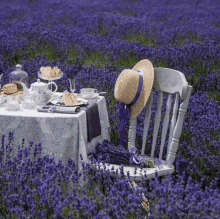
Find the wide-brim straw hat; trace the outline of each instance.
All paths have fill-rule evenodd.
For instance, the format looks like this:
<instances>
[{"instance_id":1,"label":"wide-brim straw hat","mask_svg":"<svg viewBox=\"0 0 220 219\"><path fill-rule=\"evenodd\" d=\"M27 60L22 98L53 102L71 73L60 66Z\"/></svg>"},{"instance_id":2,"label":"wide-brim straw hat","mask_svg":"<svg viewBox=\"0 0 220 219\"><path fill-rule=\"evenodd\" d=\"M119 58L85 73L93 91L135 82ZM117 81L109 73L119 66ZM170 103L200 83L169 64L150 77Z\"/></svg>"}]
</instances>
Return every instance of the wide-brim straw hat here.
<instances>
[{"instance_id":1,"label":"wide-brim straw hat","mask_svg":"<svg viewBox=\"0 0 220 219\"><path fill-rule=\"evenodd\" d=\"M139 74L137 70L142 71L143 79L143 86L139 97L135 104L130 107L130 118L134 118L139 115L139 114L142 110L146 104L151 92L154 80L154 69L152 64L149 60L145 59L140 61L131 69L126 69L122 71L117 79L114 90L114 95L116 99L122 103L126 104L130 104L132 102L136 95L138 89L139 79Z\"/></svg>"}]
</instances>

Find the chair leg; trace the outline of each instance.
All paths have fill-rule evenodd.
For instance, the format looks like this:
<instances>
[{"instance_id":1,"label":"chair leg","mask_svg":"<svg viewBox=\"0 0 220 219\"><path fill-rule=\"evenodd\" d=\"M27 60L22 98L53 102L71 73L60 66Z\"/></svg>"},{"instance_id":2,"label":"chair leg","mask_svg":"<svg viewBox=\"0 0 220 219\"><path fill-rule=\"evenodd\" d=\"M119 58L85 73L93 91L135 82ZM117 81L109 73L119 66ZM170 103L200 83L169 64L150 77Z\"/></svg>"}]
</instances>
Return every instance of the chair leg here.
<instances>
[{"instance_id":1,"label":"chair leg","mask_svg":"<svg viewBox=\"0 0 220 219\"><path fill-rule=\"evenodd\" d=\"M128 136L128 147L129 151L132 147L135 147L136 131L136 127L137 117L133 118L135 119L130 119L129 133Z\"/></svg>"},{"instance_id":2,"label":"chair leg","mask_svg":"<svg viewBox=\"0 0 220 219\"><path fill-rule=\"evenodd\" d=\"M147 198L145 197L144 193L141 193L141 204L144 209L148 212L149 212L150 208L149 202ZM129 184L133 190L134 191L139 188L140 190L140 188L134 181L130 181L132 182L129 182Z\"/></svg>"}]
</instances>

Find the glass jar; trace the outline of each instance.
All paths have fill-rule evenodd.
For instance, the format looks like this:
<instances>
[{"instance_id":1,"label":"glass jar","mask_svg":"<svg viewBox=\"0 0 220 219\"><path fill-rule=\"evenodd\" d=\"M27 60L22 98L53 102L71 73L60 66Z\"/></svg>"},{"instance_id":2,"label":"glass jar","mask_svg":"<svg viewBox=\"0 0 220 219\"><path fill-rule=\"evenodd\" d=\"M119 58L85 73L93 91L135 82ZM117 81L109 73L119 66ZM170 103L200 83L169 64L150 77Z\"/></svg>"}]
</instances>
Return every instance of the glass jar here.
<instances>
[{"instance_id":1,"label":"glass jar","mask_svg":"<svg viewBox=\"0 0 220 219\"><path fill-rule=\"evenodd\" d=\"M18 82L22 82L29 88L28 78L28 74L24 71L22 69L22 65L18 64L16 66L16 70L10 73L9 75L9 79L10 83ZM22 87L21 88L22 90Z\"/></svg>"}]
</instances>

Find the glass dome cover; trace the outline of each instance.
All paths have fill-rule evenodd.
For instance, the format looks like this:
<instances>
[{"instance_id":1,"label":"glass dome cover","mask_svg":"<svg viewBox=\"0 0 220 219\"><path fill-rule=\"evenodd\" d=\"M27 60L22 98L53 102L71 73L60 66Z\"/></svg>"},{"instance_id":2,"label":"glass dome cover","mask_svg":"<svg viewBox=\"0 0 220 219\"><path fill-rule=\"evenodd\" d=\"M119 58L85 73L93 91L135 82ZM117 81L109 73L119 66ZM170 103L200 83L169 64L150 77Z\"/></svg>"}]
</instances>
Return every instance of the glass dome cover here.
<instances>
[{"instance_id":1,"label":"glass dome cover","mask_svg":"<svg viewBox=\"0 0 220 219\"><path fill-rule=\"evenodd\" d=\"M28 80L28 74L24 71L22 69L22 65L18 64L16 66L16 70L12 71L9 75L9 77L10 83L17 82L22 82L28 87L29 87Z\"/></svg>"}]
</instances>

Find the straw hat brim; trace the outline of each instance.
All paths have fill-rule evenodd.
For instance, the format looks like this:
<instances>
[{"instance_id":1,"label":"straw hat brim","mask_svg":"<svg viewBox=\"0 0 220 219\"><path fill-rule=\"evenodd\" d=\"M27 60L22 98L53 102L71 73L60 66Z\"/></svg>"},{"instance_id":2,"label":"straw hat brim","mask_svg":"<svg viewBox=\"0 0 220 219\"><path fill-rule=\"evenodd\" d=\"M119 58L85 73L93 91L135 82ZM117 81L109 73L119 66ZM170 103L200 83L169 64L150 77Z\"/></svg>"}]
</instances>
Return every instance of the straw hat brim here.
<instances>
[{"instance_id":1,"label":"straw hat brim","mask_svg":"<svg viewBox=\"0 0 220 219\"><path fill-rule=\"evenodd\" d=\"M134 70L138 70L142 71L143 77L143 85L141 93L138 99L135 104L130 107L130 118L134 118L139 115L142 110L146 104L151 92L154 80L154 69L152 64L149 60L145 59L139 62L134 66L132 70L124 70L119 76L116 82L114 92L115 98L122 102L126 104L128 104L131 102L126 102L128 99L132 101L134 98L136 94L138 86L139 78L139 74L135 71L131 71ZM125 85L129 88L127 90L121 91L120 92L120 87L122 87ZM133 75L133 80L129 80L130 75ZM129 94L129 91L133 92ZM127 84L128 85L129 82L130 83L128 87Z\"/></svg>"},{"instance_id":2,"label":"straw hat brim","mask_svg":"<svg viewBox=\"0 0 220 219\"><path fill-rule=\"evenodd\" d=\"M154 80L154 69L152 64L149 60L145 59L137 63L133 68L133 70L142 70L143 74L143 87L140 96L137 101L132 107L131 105L130 114L130 118L135 118L142 110L146 104L148 100L151 93L152 88Z\"/></svg>"}]
</instances>

